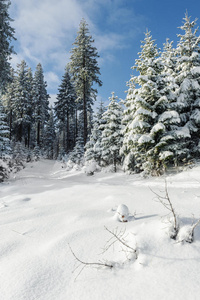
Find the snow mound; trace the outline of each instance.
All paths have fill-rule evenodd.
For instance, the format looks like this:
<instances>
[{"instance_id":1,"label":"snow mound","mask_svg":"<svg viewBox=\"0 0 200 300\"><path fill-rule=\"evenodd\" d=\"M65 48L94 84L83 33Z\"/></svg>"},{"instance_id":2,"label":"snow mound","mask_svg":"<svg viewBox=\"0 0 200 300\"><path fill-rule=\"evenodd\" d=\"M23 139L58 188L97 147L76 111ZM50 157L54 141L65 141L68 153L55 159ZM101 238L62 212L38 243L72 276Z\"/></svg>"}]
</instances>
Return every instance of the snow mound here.
<instances>
[{"instance_id":1,"label":"snow mound","mask_svg":"<svg viewBox=\"0 0 200 300\"><path fill-rule=\"evenodd\" d=\"M120 222L127 222L128 220L129 215L129 211L128 207L124 204L120 204L117 209L116 214L117 217Z\"/></svg>"}]
</instances>

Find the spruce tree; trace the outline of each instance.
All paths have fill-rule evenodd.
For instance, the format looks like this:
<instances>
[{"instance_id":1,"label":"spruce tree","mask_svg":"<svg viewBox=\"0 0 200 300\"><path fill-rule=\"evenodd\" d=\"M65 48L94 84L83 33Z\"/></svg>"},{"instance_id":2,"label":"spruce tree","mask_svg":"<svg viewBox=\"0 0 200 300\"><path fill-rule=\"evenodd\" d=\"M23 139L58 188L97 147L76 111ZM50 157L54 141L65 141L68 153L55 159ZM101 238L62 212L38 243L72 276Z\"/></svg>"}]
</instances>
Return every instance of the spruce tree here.
<instances>
[{"instance_id":1,"label":"spruce tree","mask_svg":"<svg viewBox=\"0 0 200 300\"><path fill-rule=\"evenodd\" d=\"M22 140L24 136L25 131L25 127L29 121L29 117L28 113L29 107L29 100L28 85L27 74L28 72L27 67L28 69L26 62L23 60L17 67L17 74L15 84L14 100L13 105L14 119L16 140L20 142L22 142Z\"/></svg>"},{"instance_id":2,"label":"spruce tree","mask_svg":"<svg viewBox=\"0 0 200 300\"><path fill-rule=\"evenodd\" d=\"M11 149L10 148L9 131L9 129L7 125L6 118L6 114L5 114L3 105L1 99L0 100L0 158L1 158L5 155L9 153Z\"/></svg>"},{"instance_id":3,"label":"spruce tree","mask_svg":"<svg viewBox=\"0 0 200 300\"><path fill-rule=\"evenodd\" d=\"M14 21L10 18L8 10L11 3L11 2L7 0L0 0L0 94L1 94L10 78L10 65L9 61L11 57L11 56L14 52L13 48L10 44L12 40L15 40L14 34L15 30L11 27L10 22Z\"/></svg>"},{"instance_id":4,"label":"spruce tree","mask_svg":"<svg viewBox=\"0 0 200 300\"><path fill-rule=\"evenodd\" d=\"M10 72L11 77L9 83L7 83L5 92L2 96L3 103L5 110L6 115L7 117L7 121L9 128L9 139L11 140L13 135L14 125L14 110L13 112L15 98L15 94L16 78L15 74L14 69L11 69L11 74Z\"/></svg>"},{"instance_id":5,"label":"spruce tree","mask_svg":"<svg viewBox=\"0 0 200 300\"><path fill-rule=\"evenodd\" d=\"M33 146L34 142L34 137L32 137L33 133L34 119L34 103L33 84L33 76L31 68L28 68L27 73L27 90L28 94L27 113L26 128L25 135L25 146L29 147Z\"/></svg>"},{"instance_id":6,"label":"spruce tree","mask_svg":"<svg viewBox=\"0 0 200 300\"><path fill-rule=\"evenodd\" d=\"M85 146L85 155L84 155L86 162L95 161L100 165L101 163L101 142L102 130L101 125L105 124L105 120L103 118L103 114L105 113L106 109L102 101L101 101L98 108L97 107L97 112L95 116L95 119L91 133L89 137L89 139Z\"/></svg>"},{"instance_id":7,"label":"spruce tree","mask_svg":"<svg viewBox=\"0 0 200 300\"><path fill-rule=\"evenodd\" d=\"M72 74L72 78L75 84L76 93L80 104L80 108L83 113L83 134L84 144L86 144L88 135L88 128L90 127L90 123L88 126L88 113L91 112L91 108L96 98L97 90L93 88L93 83L97 83L100 87L102 84L101 80L99 79L100 71L97 60L99 56L96 47L93 46L94 41L89 33L88 25L84 19L83 19L80 24L79 30L76 39L74 43L74 47L71 52L72 52L70 66L70 70Z\"/></svg>"},{"instance_id":8,"label":"spruce tree","mask_svg":"<svg viewBox=\"0 0 200 300\"><path fill-rule=\"evenodd\" d=\"M36 140L37 146L41 147L43 142L44 127L45 127L49 118L49 96L47 92L47 85L44 79L43 68L42 70L42 65L39 63L36 68L36 69L33 80L33 91L34 111L35 124L36 132Z\"/></svg>"},{"instance_id":9,"label":"spruce tree","mask_svg":"<svg viewBox=\"0 0 200 300\"><path fill-rule=\"evenodd\" d=\"M164 165L163 159L165 159L167 152L163 155L166 144L165 138L166 134L166 127L162 120L160 117L168 108L168 100L165 94L165 83L161 74L163 69L163 66L160 58L160 54L154 40L152 38L149 31L147 31L141 46L142 50L139 54L139 59L136 59L136 63L133 69L135 69L139 72L139 76L134 76L130 79L128 94L125 103L127 110L124 115L123 122L125 126L123 131L124 137L123 145L120 152L124 157L124 170L129 171L139 172L143 171L157 175L162 172Z\"/></svg>"},{"instance_id":10,"label":"spruce tree","mask_svg":"<svg viewBox=\"0 0 200 300\"><path fill-rule=\"evenodd\" d=\"M69 160L73 162L75 164L81 165L83 161L84 157L84 142L82 136L78 136L76 139L76 144L73 150L69 154Z\"/></svg>"},{"instance_id":11,"label":"spruce tree","mask_svg":"<svg viewBox=\"0 0 200 300\"><path fill-rule=\"evenodd\" d=\"M199 151L198 144L199 146L200 126L200 36L197 35L198 28L196 28L196 20L190 22L190 18L186 12L184 20L184 24L179 28L184 31L184 34L178 34L179 40L177 47L177 71L176 82L179 87L177 90L177 109L180 115L181 119L181 127L179 131L179 161L184 161L186 162L191 159L194 155L199 156Z\"/></svg>"},{"instance_id":12,"label":"spruce tree","mask_svg":"<svg viewBox=\"0 0 200 300\"><path fill-rule=\"evenodd\" d=\"M57 101L55 103L55 112L58 122L59 129L60 133L62 133L63 136L62 147L67 154L73 147L74 146L73 139L71 136L70 132L72 129L72 121L75 127L74 120L76 109L76 97L75 90L72 84L70 76L68 70L68 68L66 68L64 76L63 76L61 84L58 89Z\"/></svg>"},{"instance_id":13,"label":"spruce tree","mask_svg":"<svg viewBox=\"0 0 200 300\"><path fill-rule=\"evenodd\" d=\"M55 149L56 145L56 132L54 116L54 112L52 107L51 107L49 120L48 121L45 129L44 140L44 148L46 152L47 156L47 158L52 159L54 158L56 153Z\"/></svg>"},{"instance_id":14,"label":"spruce tree","mask_svg":"<svg viewBox=\"0 0 200 300\"><path fill-rule=\"evenodd\" d=\"M118 97L114 95L114 91L111 97L109 97L110 102L106 111L103 115L103 119L105 120L105 124L100 125L100 129L102 130L101 143L101 160L104 166L105 165L113 165L115 173L116 169L117 163L121 163L121 157L119 152L122 144L122 112L123 112L121 104L117 101Z\"/></svg>"}]
</instances>

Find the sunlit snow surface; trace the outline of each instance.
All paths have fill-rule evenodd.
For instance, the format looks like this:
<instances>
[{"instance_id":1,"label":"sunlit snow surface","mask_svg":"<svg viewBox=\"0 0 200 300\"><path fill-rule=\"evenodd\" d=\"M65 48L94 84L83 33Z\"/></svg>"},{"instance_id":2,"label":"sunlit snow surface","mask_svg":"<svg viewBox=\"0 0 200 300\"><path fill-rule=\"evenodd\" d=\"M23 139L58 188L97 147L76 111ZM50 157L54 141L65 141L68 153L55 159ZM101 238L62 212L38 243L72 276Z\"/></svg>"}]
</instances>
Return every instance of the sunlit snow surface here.
<instances>
[{"instance_id":1,"label":"sunlit snow surface","mask_svg":"<svg viewBox=\"0 0 200 300\"><path fill-rule=\"evenodd\" d=\"M156 200L152 190L158 193L164 191L164 178L141 179L138 175L126 175L122 173L96 173L92 176L86 176L83 171L66 171L58 162L44 160L28 164L26 168L17 174L9 181L0 184L0 299L7 300L120 300L152 300L156 299L163 300L199 299L200 287L200 226L196 228L193 244L178 242L170 239L168 235L167 210ZM168 190L170 198L179 217L181 226L190 226L193 221L193 213L195 221L200 217L200 166L190 170L167 177ZM105 228L113 232L125 232L125 239L128 244L138 249L138 259L127 260L127 254L121 245L116 243L106 251L111 235ZM78 263L70 250L69 244L78 258L86 262L112 262L115 268L86 267L81 271L83 266ZM117 208L121 204L127 205L130 214L135 215L127 222L120 222L115 216Z\"/></svg>"}]
</instances>

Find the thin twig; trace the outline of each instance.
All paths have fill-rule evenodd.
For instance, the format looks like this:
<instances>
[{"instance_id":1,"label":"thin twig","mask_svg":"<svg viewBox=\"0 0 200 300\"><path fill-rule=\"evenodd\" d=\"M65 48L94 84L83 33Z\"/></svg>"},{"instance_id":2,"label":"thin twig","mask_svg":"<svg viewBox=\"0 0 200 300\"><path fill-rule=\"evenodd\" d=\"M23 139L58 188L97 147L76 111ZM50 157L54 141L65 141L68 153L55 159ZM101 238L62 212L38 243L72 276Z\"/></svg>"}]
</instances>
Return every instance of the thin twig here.
<instances>
[{"instance_id":1,"label":"thin twig","mask_svg":"<svg viewBox=\"0 0 200 300\"><path fill-rule=\"evenodd\" d=\"M113 235L113 238L114 236L116 240L117 240L126 247L132 250L130 251L134 253L136 254L136 259L137 257L137 250L128 245L126 242L121 239L122 238L118 236L118 235L111 231L105 226L104 226L107 231L111 234Z\"/></svg>"},{"instance_id":2,"label":"thin twig","mask_svg":"<svg viewBox=\"0 0 200 300\"><path fill-rule=\"evenodd\" d=\"M173 216L174 222L173 226L175 231L174 235L171 236L173 237L171 238L176 239L177 233L178 235L178 230L179 228L176 214L171 201L169 195L167 186L167 182L165 178L165 195L163 196L157 193L150 188L150 189L156 196L158 200L165 208L171 212Z\"/></svg>"},{"instance_id":3,"label":"thin twig","mask_svg":"<svg viewBox=\"0 0 200 300\"><path fill-rule=\"evenodd\" d=\"M69 244L68 243L71 252L77 261L81 263L82 264L86 265L87 266L95 265L98 266L102 266L110 268L113 268L113 265L105 263L96 262L92 263L94 262L85 262L79 259L74 252Z\"/></svg>"}]
</instances>

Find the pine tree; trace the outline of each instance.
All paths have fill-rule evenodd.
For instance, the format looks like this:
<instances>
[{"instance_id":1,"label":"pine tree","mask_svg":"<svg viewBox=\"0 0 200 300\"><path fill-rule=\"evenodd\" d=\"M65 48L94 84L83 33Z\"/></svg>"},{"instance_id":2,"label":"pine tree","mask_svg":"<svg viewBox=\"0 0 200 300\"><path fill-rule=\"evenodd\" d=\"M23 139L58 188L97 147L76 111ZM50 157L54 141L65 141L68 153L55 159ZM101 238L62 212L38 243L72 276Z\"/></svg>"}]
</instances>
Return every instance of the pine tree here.
<instances>
[{"instance_id":1,"label":"pine tree","mask_svg":"<svg viewBox=\"0 0 200 300\"><path fill-rule=\"evenodd\" d=\"M57 119L59 123L59 129L63 136L62 148L64 148L64 150L67 154L72 149L74 145L73 140L70 133L70 128L72 131L71 125L72 121L75 127L74 120L76 108L76 96L74 88L72 84L68 70L68 68L66 68L65 73L63 77L61 85L60 85L58 90L59 92L57 96L57 100L55 103L55 111Z\"/></svg>"},{"instance_id":2,"label":"pine tree","mask_svg":"<svg viewBox=\"0 0 200 300\"><path fill-rule=\"evenodd\" d=\"M92 87L94 82L100 86L102 85L102 83L98 76L100 72L97 61L98 56L97 49L92 45L94 41L89 34L88 26L85 20L83 19L80 24L79 30L76 39L74 43L74 47L71 52L72 52L70 66L70 70L72 74L72 78L75 84L76 93L80 104L80 108L83 113L83 135L84 143L85 145L87 140L88 134L88 119L88 112L91 112L91 108L95 99L96 99L97 90Z\"/></svg>"},{"instance_id":3,"label":"pine tree","mask_svg":"<svg viewBox=\"0 0 200 300\"><path fill-rule=\"evenodd\" d=\"M46 89L47 88L47 84L44 80L44 76L43 72L42 65L39 63L36 68L36 69L33 80L33 91L34 109L35 107L34 114L36 130L36 141L38 146L41 147L42 145L43 140L44 128L49 118L49 96Z\"/></svg>"},{"instance_id":4,"label":"pine tree","mask_svg":"<svg viewBox=\"0 0 200 300\"><path fill-rule=\"evenodd\" d=\"M7 117L7 121L9 128L9 138L11 141L12 137L14 128L13 122L14 124L14 114L13 110L15 98L15 92L16 78L15 74L14 69L11 69L11 78L9 83L7 83L5 92L2 96L3 103L5 110L6 115Z\"/></svg>"},{"instance_id":5,"label":"pine tree","mask_svg":"<svg viewBox=\"0 0 200 300\"><path fill-rule=\"evenodd\" d=\"M161 74L164 85L163 94L166 99L165 104L165 109L159 118L159 121L164 124L166 130L163 138L162 139L162 147L165 151L160 154L160 159L166 166L171 165L176 166L178 161L179 153L179 138L180 122L181 122L179 113L178 112L177 101L177 97L176 95L178 86L176 83L177 69L176 71L177 63L177 58L176 51L173 47L173 42L169 42L169 39L166 39L161 57L163 68Z\"/></svg>"},{"instance_id":6,"label":"pine tree","mask_svg":"<svg viewBox=\"0 0 200 300\"><path fill-rule=\"evenodd\" d=\"M9 153L11 149L10 148L10 141L8 137L9 137L9 129L6 122L6 114L5 114L3 105L1 99L0 100L0 158L1 158L5 155Z\"/></svg>"},{"instance_id":7,"label":"pine tree","mask_svg":"<svg viewBox=\"0 0 200 300\"><path fill-rule=\"evenodd\" d=\"M20 65L19 63L18 65L17 74L15 84L14 100L13 105L14 119L15 119L14 123L16 128L15 127L16 140L22 142L24 135L25 131L25 127L29 121L29 117L28 113L29 107L29 100L28 87L27 72L28 74L27 67L28 69L26 62L23 60Z\"/></svg>"},{"instance_id":8,"label":"pine tree","mask_svg":"<svg viewBox=\"0 0 200 300\"><path fill-rule=\"evenodd\" d=\"M102 130L101 125L105 124L105 120L103 118L103 114L105 113L106 109L101 100L99 107L97 108L97 112L95 116L95 119L91 133L89 137L89 139L85 146L85 155L84 155L86 162L96 161L100 166L101 162L101 142Z\"/></svg>"},{"instance_id":9,"label":"pine tree","mask_svg":"<svg viewBox=\"0 0 200 300\"><path fill-rule=\"evenodd\" d=\"M28 68L27 73L27 86L28 98L27 109L27 113L25 137L25 146L29 147L28 148L34 144L34 138L31 139L31 135L34 123L34 103L33 84L33 76L31 68Z\"/></svg>"},{"instance_id":10,"label":"pine tree","mask_svg":"<svg viewBox=\"0 0 200 300\"><path fill-rule=\"evenodd\" d=\"M11 2L7 0L0 0L0 93L5 87L5 86L9 80L10 76L10 65L9 61L10 57L14 52L13 48L10 44L12 40L16 40L14 36L15 30L10 26L10 22L14 21L10 18L8 10L11 3Z\"/></svg>"},{"instance_id":11,"label":"pine tree","mask_svg":"<svg viewBox=\"0 0 200 300\"><path fill-rule=\"evenodd\" d=\"M155 43L148 30L145 35L145 40L143 41L141 46L142 50L139 54L139 59L136 59L136 65L132 68L138 70L140 75L132 77L129 83L129 88L127 98L125 102L127 109L124 115L123 122L125 126L123 131L124 137L123 145L120 152L124 157L124 169L127 171L139 172L144 170L149 173L159 174L163 169L163 161L166 142L166 127L162 120L160 117L168 108L168 100L165 94L165 83L161 74L163 67L161 60L159 56L160 54Z\"/></svg>"},{"instance_id":12,"label":"pine tree","mask_svg":"<svg viewBox=\"0 0 200 300\"><path fill-rule=\"evenodd\" d=\"M10 170L9 166L9 160L8 155L10 154L11 150L10 145L10 141L8 137L9 135L9 129L6 122L6 115L4 112L4 107L3 107L1 99L0 100L0 182L4 181L4 179L8 178Z\"/></svg>"},{"instance_id":13,"label":"pine tree","mask_svg":"<svg viewBox=\"0 0 200 300\"><path fill-rule=\"evenodd\" d=\"M47 158L52 159L55 157L56 137L55 123L54 118L53 108L51 107L49 120L48 121L45 129L44 140L44 148L47 154Z\"/></svg>"},{"instance_id":14,"label":"pine tree","mask_svg":"<svg viewBox=\"0 0 200 300\"><path fill-rule=\"evenodd\" d=\"M177 91L177 108L181 118L181 127L179 131L179 161L188 161L193 155L199 156L199 148L198 148L200 132L200 36L197 36L198 27L195 29L196 24L196 20L190 22L190 18L186 12L184 19L184 24L179 28L184 31L184 35L178 34L178 36L180 39L177 48L177 53L178 57L176 70L177 70L176 82L179 87Z\"/></svg>"},{"instance_id":15,"label":"pine tree","mask_svg":"<svg viewBox=\"0 0 200 300\"><path fill-rule=\"evenodd\" d=\"M76 140L76 144L73 150L73 151L70 152L69 156L69 160L73 162L75 164L81 165L83 161L84 155L84 142L82 137L80 136L78 136Z\"/></svg>"},{"instance_id":16,"label":"pine tree","mask_svg":"<svg viewBox=\"0 0 200 300\"><path fill-rule=\"evenodd\" d=\"M122 143L122 123L121 125L122 119L122 112L123 112L121 104L117 102L118 97L114 95L114 91L111 98L109 98L110 102L106 111L103 115L103 119L105 120L105 124L103 124L99 127L102 129L101 144L101 158L103 165L113 165L114 169L115 173L117 164L121 162L121 157L119 153Z\"/></svg>"}]
</instances>

